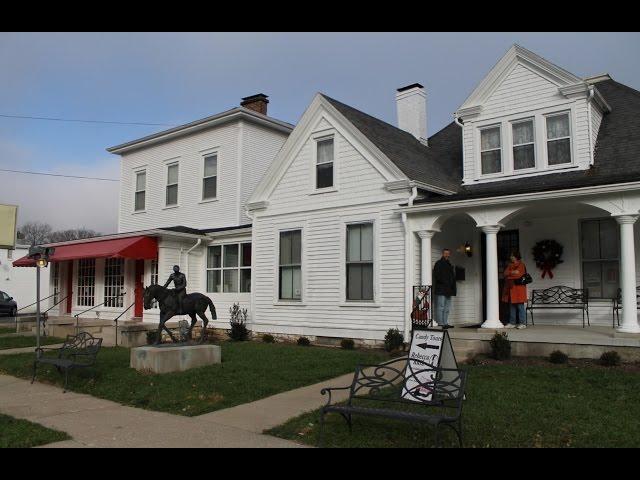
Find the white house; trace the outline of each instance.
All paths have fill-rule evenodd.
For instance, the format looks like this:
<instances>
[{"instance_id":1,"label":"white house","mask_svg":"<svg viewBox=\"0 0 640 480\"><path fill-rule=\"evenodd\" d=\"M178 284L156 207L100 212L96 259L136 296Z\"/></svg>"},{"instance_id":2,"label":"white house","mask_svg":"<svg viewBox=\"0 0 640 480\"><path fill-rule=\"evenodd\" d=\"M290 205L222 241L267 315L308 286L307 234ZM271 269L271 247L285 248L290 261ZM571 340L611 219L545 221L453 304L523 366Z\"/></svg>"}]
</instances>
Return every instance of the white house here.
<instances>
[{"instance_id":1,"label":"white house","mask_svg":"<svg viewBox=\"0 0 640 480\"><path fill-rule=\"evenodd\" d=\"M243 107L108 149L122 157L119 233L110 236L58 245L59 271L51 283L74 293L60 313L75 313L106 301L100 312L114 316L130 305L135 306L130 316L156 322L157 311L142 312L141 286L165 280L174 264L179 264L188 276L188 290L207 292L218 307L220 327L226 323L225 312L233 301L250 307L250 329L259 332L379 341L390 327L409 331L412 285L431 283L432 264L444 246L453 250L452 261L463 270L450 320L454 324L501 328L501 272L510 249L519 249L534 280L529 289L560 285L589 289L591 324L612 325L611 299L622 288L621 332L639 332L636 303L636 220L640 212L640 93L604 75L582 79L516 44L504 55L455 113L453 122L431 136L428 132L426 90L418 83L397 90L398 127L394 126L322 94L317 94L295 127L266 116L267 99L263 94L245 99ZM563 246L563 262L543 277L532 258L531 248L540 240L554 240ZM536 314L536 324L580 324L580 312L560 310ZM116 295L123 288L127 293L122 301Z\"/></svg>"},{"instance_id":2,"label":"white house","mask_svg":"<svg viewBox=\"0 0 640 480\"><path fill-rule=\"evenodd\" d=\"M26 255L29 249L28 245L15 244L15 249L0 249L0 291L4 292L14 299L17 303L21 313L33 313L36 309L36 305L28 306L36 301L36 270L13 267L12 262ZM46 268L42 273L40 280L40 286L43 298L49 295L49 287L50 275Z\"/></svg>"}]
</instances>

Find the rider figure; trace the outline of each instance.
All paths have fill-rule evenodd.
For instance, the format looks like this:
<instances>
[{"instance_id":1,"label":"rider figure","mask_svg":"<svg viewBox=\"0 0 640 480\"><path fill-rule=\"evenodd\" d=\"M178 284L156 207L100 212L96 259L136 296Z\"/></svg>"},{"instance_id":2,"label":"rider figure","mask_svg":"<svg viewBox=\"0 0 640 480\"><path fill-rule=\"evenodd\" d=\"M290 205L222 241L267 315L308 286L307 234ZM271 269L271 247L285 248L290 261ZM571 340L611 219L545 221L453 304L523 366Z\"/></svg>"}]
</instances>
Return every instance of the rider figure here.
<instances>
[{"instance_id":1,"label":"rider figure","mask_svg":"<svg viewBox=\"0 0 640 480\"><path fill-rule=\"evenodd\" d=\"M187 283L186 276L180 272L180 268L177 264L173 268L173 272L169 277L167 281L164 286L166 288L172 281L174 284L174 293L176 297L178 304L178 314L182 314L183 301L186 294L186 287Z\"/></svg>"}]
</instances>

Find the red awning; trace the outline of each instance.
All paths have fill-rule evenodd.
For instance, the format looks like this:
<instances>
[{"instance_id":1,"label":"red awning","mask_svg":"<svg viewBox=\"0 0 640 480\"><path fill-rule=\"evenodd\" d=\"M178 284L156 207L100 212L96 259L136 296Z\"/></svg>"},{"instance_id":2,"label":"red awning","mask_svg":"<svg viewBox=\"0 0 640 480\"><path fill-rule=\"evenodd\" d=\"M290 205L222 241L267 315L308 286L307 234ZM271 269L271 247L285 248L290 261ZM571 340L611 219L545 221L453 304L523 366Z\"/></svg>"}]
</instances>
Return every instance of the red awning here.
<instances>
[{"instance_id":1,"label":"red awning","mask_svg":"<svg viewBox=\"0 0 640 480\"><path fill-rule=\"evenodd\" d=\"M48 260L52 262L56 262L86 258L118 258L141 259L156 259L158 250L156 237L137 236L124 238L98 241L93 241L56 246L54 253ZM13 266L20 267L31 267L35 266L35 262L26 256L13 262Z\"/></svg>"}]
</instances>

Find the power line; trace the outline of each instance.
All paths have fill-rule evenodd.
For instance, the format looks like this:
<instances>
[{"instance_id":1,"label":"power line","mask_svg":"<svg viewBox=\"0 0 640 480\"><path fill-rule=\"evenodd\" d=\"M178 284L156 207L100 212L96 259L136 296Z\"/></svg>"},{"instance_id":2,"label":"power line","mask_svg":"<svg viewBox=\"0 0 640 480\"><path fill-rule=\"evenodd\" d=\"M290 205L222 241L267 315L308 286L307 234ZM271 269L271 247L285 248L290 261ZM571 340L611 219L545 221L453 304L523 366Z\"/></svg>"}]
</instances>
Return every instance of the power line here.
<instances>
[{"instance_id":1,"label":"power line","mask_svg":"<svg viewBox=\"0 0 640 480\"><path fill-rule=\"evenodd\" d=\"M40 172L27 171L4 169L0 169L0 171L5 172L35 175L59 177L78 179L86 179L104 181L119 182L119 179L105 178L96 177L80 176L68 175L60 174L56 174Z\"/></svg>"},{"instance_id":2,"label":"power line","mask_svg":"<svg viewBox=\"0 0 640 480\"><path fill-rule=\"evenodd\" d=\"M0 114L0 117L4 118L21 119L41 120L67 122L85 123L106 124L126 125L149 126L163 126L172 127L177 125L171 124L139 122L128 122L112 121L96 120L70 119L50 117L28 116L18 115Z\"/></svg>"}]
</instances>

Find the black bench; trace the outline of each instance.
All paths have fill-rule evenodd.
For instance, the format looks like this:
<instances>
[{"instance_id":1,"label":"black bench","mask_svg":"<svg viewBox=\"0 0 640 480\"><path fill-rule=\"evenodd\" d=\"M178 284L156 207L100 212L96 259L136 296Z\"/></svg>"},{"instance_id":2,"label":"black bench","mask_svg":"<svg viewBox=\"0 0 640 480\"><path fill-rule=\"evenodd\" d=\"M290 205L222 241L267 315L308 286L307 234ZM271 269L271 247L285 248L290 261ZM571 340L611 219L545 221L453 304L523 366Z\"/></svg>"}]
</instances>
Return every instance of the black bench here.
<instances>
[{"instance_id":1,"label":"black bench","mask_svg":"<svg viewBox=\"0 0 640 480\"><path fill-rule=\"evenodd\" d=\"M530 298L527 303L526 311L531 313L532 326L534 325L533 312L534 309L577 309L582 311L582 317L583 329L585 326L585 312L588 325L590 326L588 305L589 307L588 289L579 289L566 286L555 286L544 289L536 289L532 290Z\"/></svg>"},{"instance_id":2,"label":"black bench","mask_svg":"<svg viewBox=\"0 0 640 480\"><path fill-rule=\"evenodd\" d=\"M407 421L424 423L435 427L436 445L439 445L439 426L445 425L453 429L461 447L463 440L461 415L466 381L466 371L440 368L418 360L407 363L406 358L391 360L378 365L357 365L351 386L336 388L325 388L320 391L322 395L328 394L327 404L321 409L318 445L323 446L324 415L332 412L340 414L346 421L352 432L352 415L378 416ZM349 389L349 397L346 403L332 404L332 392ZM404 388L408 380L412 385L432 393L429 397L419 396L413 386L409 392Z\"/></svg>"},{"instance_id":3,"label":"black bench","mask_svg":"<svg viewBox=\"0 0 640 480\"><path fill-rule=\"evenodd\" d=\"M86 332L82 332L77 335L68 335L62 347L58 349L50 348L40 348L41 351L48 350L58 352L56 356L41 356L40 352L36 352L36 358L33 369L33 375L31 383L35 381L38 364L53 365L62 374L63 370L65 375L64 386L64 392L66 392L69 370L76 368L84 368L93 366L102 343L103 338L96 338Z\"/></svg>"},{"instance_id":4,"label":"black bench","mask_svg":"<svg viewBox=\"0 0 640 480\"><path fill-rule=\"evenodd\" d=\"M617 325L620 326L619 313L620 309L622 309L622 288L617 289L616 297L612 299L613 306L612 311L612 325L614 329L616 325L616 319L617 321ZM636 302L639 309L640 307L640 286L636 286Z\"/></svg>"}]
</instances>

